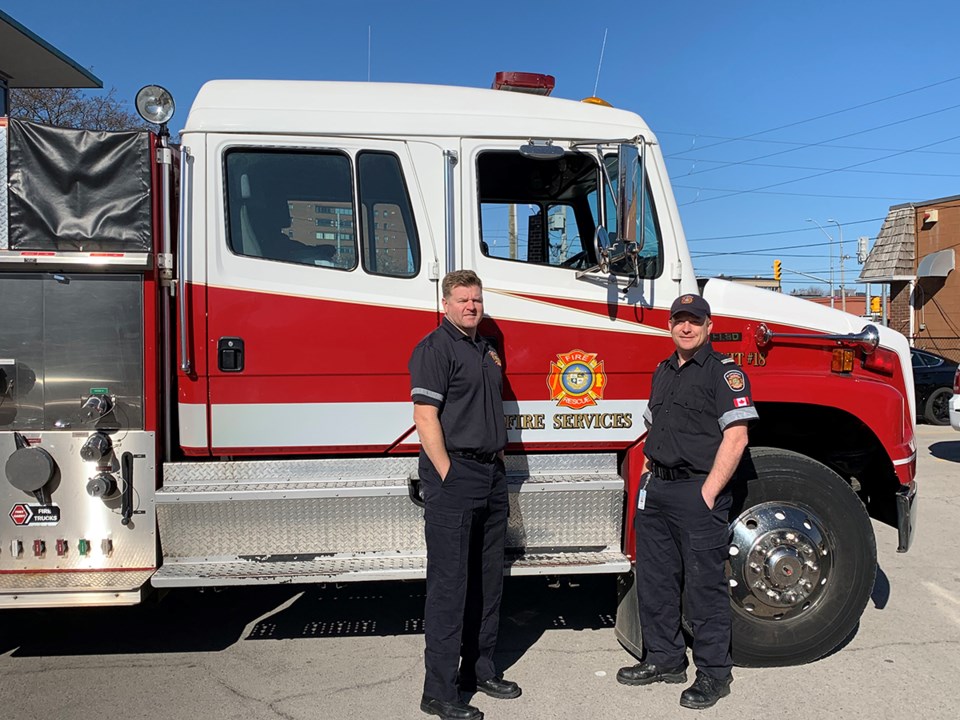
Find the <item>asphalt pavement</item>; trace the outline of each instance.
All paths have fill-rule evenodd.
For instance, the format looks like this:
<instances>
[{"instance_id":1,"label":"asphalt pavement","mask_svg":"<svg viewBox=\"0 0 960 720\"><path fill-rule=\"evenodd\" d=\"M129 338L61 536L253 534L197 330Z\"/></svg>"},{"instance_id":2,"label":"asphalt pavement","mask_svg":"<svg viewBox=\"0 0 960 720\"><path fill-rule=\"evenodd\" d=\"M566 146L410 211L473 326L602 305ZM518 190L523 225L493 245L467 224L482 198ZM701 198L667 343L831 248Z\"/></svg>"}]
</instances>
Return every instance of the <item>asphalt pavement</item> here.
<instances>
[{"instance_id":1,"label":"asphalt pavement","mask_svg":"<svg viewBox=\"0 0 960 720\"><path fill-rule=\"evenodd\" d=\"M232 588L220 592L174 591L133 608L0 611L0 718L7 720L90 720L102 718L185 720L304 720L318 718L425 718L418 708L422 676L422 582L388 582L337 587L292 587ZM735 669L731 695L700 715L713 718L957 718L960 703L960 434L948 427L918 427L919 530L912 550L897 555L897 532L875 522L880 573L858 629L842 648L815 663L793 668ZM634 662L614 638L615 592L612 576L571 579L515 578L506 582L498 660L507 677L522 684L521 698L505 702L478 695L474 700L489 719L688 718L699 713L677 705L682 685L620 686L614 678L619 666Z\"/></svg>"}]
</instances>

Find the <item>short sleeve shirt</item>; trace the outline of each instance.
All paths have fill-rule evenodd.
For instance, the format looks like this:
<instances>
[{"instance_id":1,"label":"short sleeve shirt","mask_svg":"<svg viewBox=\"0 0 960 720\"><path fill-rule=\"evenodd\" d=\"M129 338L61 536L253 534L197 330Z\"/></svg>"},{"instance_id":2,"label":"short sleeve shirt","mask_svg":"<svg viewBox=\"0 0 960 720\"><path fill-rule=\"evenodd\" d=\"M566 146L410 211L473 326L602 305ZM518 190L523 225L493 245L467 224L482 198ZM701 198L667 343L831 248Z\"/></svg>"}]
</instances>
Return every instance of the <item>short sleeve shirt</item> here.
<instances>
[{"instance_id":1,"label":"short sleeve shirt","mask_svg":"<svg viewBox=\"0 0 960 720\"><path fill-rule=\"evenodd\" d=\"M414 402L430 404L437 408L447 450L473 452L485 454L499 452L507 444L502 397L503 380L501 360L493 346L480 336L474 341L445 318L439 327L428 335L415 347L408 365L411 379L411 396Z\"/></svg>"},{"instance_id":2,"label":"short sleeve shirt","mask_svg":"<svg viewBox=\"0 0 960 720\"><path fill-rule=\"evenodd\" d=\"M730 358L713 350L709 341L688 361L680 366L676 352L657 367L653 375L651 397L644 419L649 429L644 451L648 458L666 467L684 469L696 475L706 475L711 470L726 427L733 422L756 419L758 415L752 399L748 376Z\"/></svg>"}]
</instances>

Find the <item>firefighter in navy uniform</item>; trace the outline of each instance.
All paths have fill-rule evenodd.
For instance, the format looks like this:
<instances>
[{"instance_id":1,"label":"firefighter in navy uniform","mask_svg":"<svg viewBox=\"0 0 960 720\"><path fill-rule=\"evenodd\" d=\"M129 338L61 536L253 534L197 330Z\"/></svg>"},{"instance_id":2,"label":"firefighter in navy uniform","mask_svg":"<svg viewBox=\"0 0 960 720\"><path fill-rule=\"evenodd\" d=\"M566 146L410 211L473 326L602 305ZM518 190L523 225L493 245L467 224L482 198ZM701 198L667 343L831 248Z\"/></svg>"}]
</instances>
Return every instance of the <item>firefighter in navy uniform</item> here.
<instances>
[{"instance_id":1,"label":"firefighter in navy uniform","mask_svg":"<svg viewBox=\"0 0 960 720\"><path fill-rule=\"evenodd\" d=\"M681 630L681 591L685 596L683 610L693 633L693 659L698 669L694 683L681 694L680 705L697 709L709 707L729 693L732 679L730 599L724 568L729 546L728 514L732 503L729 484L747 446L747 422L757 418L747 377L732 359L714 351L709 341L712 325L709 304L699 295L686 294L678 298L671 307L669 327L677 350L657 367L653 376L650 402L644 418L649 431L644 449L646 460L635 514L636 544L636 572L640 620L645 651L643 663L619 669L617 681L630 685L644 685L657 682L678 683L686 682L686 650Z\"/></svg>"},{"instance_id":2,"label":"firefighter in navy uniform","mask_svg":"<svg viewBox=\"0 0 960 720\"><path fill-rule=\"evenodd\" d=\"M492 661L498 634L508 502L503 453L506 437L502 400L502 368L496 350L476 333L483 314L482 282L473 271L464 270L447 273L442 282L444 321L415 347L409 363L415 423L421 444L419 473L424 501L427 560L425 616L425 677L421 710L448 720L480 720L484 715L475 707L460 701L459 690L482 692L495 698L510 699L522 694L516 683L502 679Z\"/></svg>"}]
</instances>

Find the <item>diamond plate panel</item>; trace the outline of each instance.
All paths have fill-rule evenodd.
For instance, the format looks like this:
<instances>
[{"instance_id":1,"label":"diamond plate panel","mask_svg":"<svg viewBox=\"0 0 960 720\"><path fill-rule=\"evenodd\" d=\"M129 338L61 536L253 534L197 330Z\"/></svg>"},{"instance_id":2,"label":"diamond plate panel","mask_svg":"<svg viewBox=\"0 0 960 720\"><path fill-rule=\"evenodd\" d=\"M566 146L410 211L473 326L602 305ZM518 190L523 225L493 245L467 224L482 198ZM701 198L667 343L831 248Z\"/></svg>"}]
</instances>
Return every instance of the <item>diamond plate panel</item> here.
<instances>
[{"instance_id":1,"label":"diamond plate panel","mask_svg":"<svg viewBox=\"0 0 960 720\"><path fill-rule=\"evenodd\" d=\"M158 503L161 540L165 559L202 558L234 558L238 556L295 555L424 550L422 510L404 496L366 496L257 500L225 499L219 502ZM618 547L622 513L622 490L561 490L510 493L511 511L507 535L507 547Z\"/></svg>"},{"instance_id":2,"label":"diamond plate panel","mask_svg":"<svg viewBox=\"0 0 960 720\"><path fill-rule=\"evenodd\" d=\"M183 587L187 586L329 582L351 582L398 579L421 579L425 577L426 559L424 555L410 556L395 556L378 556L323 558L310 561L278 562L241 561L198 563L183 562L165 564L152 578L152 585L159 587ZM627 572L630 566L629 560L617 551L531 554L505 558L504 574L513 576L560 573L566 574L607 572Z\"/></svg>"},{"instance_id":3,"label":"diamond plate panel","mask_svg":"<svg viewBox=\"0 0 960 720\"><path fill-rule=\"evenodd\" d=\"M0 593L11 594L18 591L31 593L56 592L78 590L102 591L107 590L126 591L138 589L146 583L154 572L153 570L139 571L44 573L12 573L0 575Z\"/></svg>"},{"instance_id":4,"label":"diamond plate panel","mask_svg":"<svg viewBox=\"0 0 960 720\"><path fill-rule=\"evenodd\" d=\"M168 463L164 467L164 485L200 484L215 485L230 483L312 483L324 481L350 482L354 481L387 482L391 480L404 480L417 474L418 457L379 458L248 461ZM616 454L602 454L534 455L513 455L506 458L507 473L511 476L617 474Z\"/></svg>"},{"instance_id":5,"label":"diamond plate panel","mask_svg":"<svg viewBox=\"0 0 960 720\"><path fill-rule=\"evenodd\" d=\"M623 495L621 491L567 491L511 494L511 511L508 523L507 548L563 547L586 546L619 548L622 519Z\"/></svg>"},{"instance_id":6,"label":"diamond plate panel","mask_svg":"<svg viewBox=\"0 0 960 720\"><path fill-rule=\"evenodd\" d=\"M363 479L349 480L337 478L326 481L296 482L275 481L269 482L171 484L158 490L156 494L157 503L188 502L202 502L232 500L271 499L293 497L354 497L380 495L408 495L408 483L394 479ZM515 476L507 477L511 491L533 492L583 488L593 490L605 489L622 490L623 484L622 479L616 475L591 474L587 475L553 475ZM566 488L553 487L565 484Z\"/></svg>"},{"instance_id":7,"label":"diamond plate panel","mask_svg":"<svg viewBox=\"0 0 960 720\"><path fill-rule=\"evenodd\" d=\"M317 498L309 499L236 501L164 504L157 507L164 558L205 557L233 557L247 555L260 555L359 552L423 548L422 511L406 497L385 497Z\"/></svg>"}]
</instances>

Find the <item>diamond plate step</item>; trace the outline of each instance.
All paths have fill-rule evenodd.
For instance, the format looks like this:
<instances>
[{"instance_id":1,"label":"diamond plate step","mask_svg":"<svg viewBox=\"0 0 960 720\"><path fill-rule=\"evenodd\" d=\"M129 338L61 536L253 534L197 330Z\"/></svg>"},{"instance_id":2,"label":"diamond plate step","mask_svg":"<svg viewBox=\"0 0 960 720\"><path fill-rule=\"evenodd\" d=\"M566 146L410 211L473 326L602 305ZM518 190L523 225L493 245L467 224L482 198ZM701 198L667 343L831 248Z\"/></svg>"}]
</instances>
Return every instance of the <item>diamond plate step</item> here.
<instances>
[{"instance_id":1,"label":"diamond plate step","mask_svg":"<svg viewBox=\"0 0 960 720\"><path fill-rule=\"evenodd\" d=\"M152 578L151 583L157 587L191 587L198 586L344 582L424 579L426 571L426 558L424 554L404 555L353 555L274 561L263 558L216 562L172 562L164 564ZM597 551L528 553L507 555L503 574L510 576L568 574L620 573L630 570L629 559L617 551L603 550Z\"/></svg>"},{"instance_id":2,"label":"diamond plate step","mask_svg":"<svg viewBox=\"0 0 960 720\"><path fill-rule=\"evenodd\" d=\"M422 510L409 498L409 478L417 473L417 457L386 458L178 463L164 468L164 486L156 492L157 514L164 562L153 583L160 586L257 583L351 581L424 577L425 547ZM624 495L614 454L512 456L507 459L510 505L506 544L512 558L507 567L508 574L575 572L620 572L627 566L620 550Z\"/></svg>"},{"instance_id":3,"label":"diamond plate step","mask_svg":"<svg viewBox=\"0 0 960 720\"><path fill-rule=\"evenodd\" d=\"M293 480L277 481L170 484L157 490L155 498L157 504L221 502L228 501L275 500L323 498L409 496L409 484L406 478L375 478L371 479L297 481ZM624 481L616 474L601 474L569 475L544 475L508 476L508 489L512 492L548 492L578 490L622 490Z\"/></svg>"},{"instance_id":4,"label":"diamond plate step","mask_svg":"<svg viewBox=\"0 0 960 720\"><path fill-rule=\"evenodd\" d=\"M0 607L17 608L29 608L120 605L135 605L141 601L141 588L154 573L154 569L107 571L6 573L0 575Z\"/></svg>"},{"instance_id":5,"label":"diamond plate step","mask_svg":"<svg viewBox=\"0 0 960 720\"><path fill-rule=\"evenodd\" d=\"M354 485L367 487L386 486L406 483L407 479L417 475L418 457L399 457L266 460L166 463L163 468L163 487L169 489L196 486L213 486L272 485L281 483L289 487L339 486L348 487ZM588 453L560 455L511 455L506 458L507 477L512 482L519 482L529 478L540 478L570 476L617 477L616 455L612 453Z\"/></svg>"}]
</instances>

